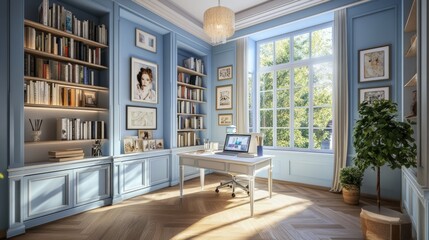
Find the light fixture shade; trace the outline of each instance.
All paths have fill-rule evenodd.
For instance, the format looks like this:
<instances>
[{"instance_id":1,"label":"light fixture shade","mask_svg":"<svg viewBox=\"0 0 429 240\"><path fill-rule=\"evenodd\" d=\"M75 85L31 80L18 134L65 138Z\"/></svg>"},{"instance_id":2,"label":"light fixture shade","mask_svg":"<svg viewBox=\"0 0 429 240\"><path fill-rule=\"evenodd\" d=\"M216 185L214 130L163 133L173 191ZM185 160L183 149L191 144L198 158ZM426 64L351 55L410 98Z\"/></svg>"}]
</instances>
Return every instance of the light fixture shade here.
<instances>
[{"instance_id":1,"label":"light fixture shade","mask_svg":"<svg viewBox=\"0 0 429 240\"><path fill-rule=\"evenodd\" d=\"M235 31L235 13L231 9L221 6L218 6L207 9L204 14L204 31L210 36L212 41L214 44L221 43L225 43L227 38L232 36Z\"/></svg>"}]
</instances>

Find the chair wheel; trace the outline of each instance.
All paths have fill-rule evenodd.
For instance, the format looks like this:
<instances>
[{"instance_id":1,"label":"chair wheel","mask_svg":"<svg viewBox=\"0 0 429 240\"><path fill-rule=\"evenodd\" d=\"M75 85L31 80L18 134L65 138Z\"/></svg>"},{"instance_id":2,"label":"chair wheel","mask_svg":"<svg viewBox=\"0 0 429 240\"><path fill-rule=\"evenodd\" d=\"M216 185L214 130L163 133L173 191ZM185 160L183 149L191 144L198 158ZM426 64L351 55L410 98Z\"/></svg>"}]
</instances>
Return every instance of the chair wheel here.
<instances>
[{"instance_id":1,"label":"chair wheel","mask_svg":"<svg viewBox=\"0 0 429 240\"><path fill-rule=\"evenodd\" d=\"M232 185L229 185L230 188L232 188Z\"/></svg>"},{"instance_id":2,"label":"chair wheel","mask_svg":"<svg viewBox=\"0 0 429 240\"><path fill-rule=\"evenodd\" d=\"M246 186L247 190L249 187L247 184Z\"/></svg>"},{"instance_id":3,"label":"chair wheel","mask_svg":"<svg viewBox=\"0 0 429 240\"><path fill-rule=\"evenodd\" d=\"M217 187L215 191L217 193L219 193L219 189Z\"/></svg>"},{"instance_id":4,"label":"chair wheel","mask_svg":"<svg viewBox=\"0 0 429 240\"><path fill-rule=\"evenodd\" d=\"M248 196L250 196L250 192L249 191L247 192Z\"/></svg>"},{"instance_id":5,"label":"chair wheel","mask_svg":"<svg viewBox=\"0 0 429 240\"><path fill-rule=\"evenodd\" d=\"M235 196L235 193L232 193L232 197L235 198L236 194Z\"/></svg>"}]
</instances>

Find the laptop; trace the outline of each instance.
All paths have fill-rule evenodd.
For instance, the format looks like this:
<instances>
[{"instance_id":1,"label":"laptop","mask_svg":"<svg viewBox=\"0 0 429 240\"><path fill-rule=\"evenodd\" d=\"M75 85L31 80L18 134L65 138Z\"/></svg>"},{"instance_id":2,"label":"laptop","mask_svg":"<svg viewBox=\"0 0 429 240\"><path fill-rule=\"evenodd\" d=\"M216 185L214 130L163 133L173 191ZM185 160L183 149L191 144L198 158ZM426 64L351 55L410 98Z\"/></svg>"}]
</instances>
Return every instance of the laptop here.
<instances>
[{"instance_id":1,"label":"laptop","mask_svg":"<svg viewBox=\"0 0 429 240\"><path fill-rule=\"evenodd\" d=\"M218 152L214 154L236 156L241 153L248 153L251 139L251 135L249 134L227 134L226 137L224 147L222 152Z\"/></svg>"}]
</instances>

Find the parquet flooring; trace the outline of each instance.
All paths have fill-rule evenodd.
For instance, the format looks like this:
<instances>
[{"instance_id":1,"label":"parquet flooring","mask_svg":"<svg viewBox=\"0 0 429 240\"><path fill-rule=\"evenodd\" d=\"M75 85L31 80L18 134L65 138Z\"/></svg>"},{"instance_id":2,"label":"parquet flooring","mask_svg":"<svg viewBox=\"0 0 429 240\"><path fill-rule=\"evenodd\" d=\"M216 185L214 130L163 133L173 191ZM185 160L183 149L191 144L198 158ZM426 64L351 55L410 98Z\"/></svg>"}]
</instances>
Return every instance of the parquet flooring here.
<instances>
[{"instance_id":1,"label":"parquet flooring","mask_svg":"<svg viewBox=\"0 0 429 240\"><path fill-rule=\"evenodd\" d=\"M144 240L157 239L220 239L224 240L237 239L267 239L346 240L362 239L360 227L359 213L362 206L374 202L362 200L360 206L351 206L343 203L341 195L322 190L275 181L273 185L273 197L269 199L265 180L258 179L256 183L254 217L250 218L249 198L245 192L237 189L237 196L232 199L230 189L222 189L218 195L214 190L221 179L226 179L225 175L211 174L206 176L206 186L202 192L199 187L199 179L190 180L185 182L185 197L180 201L178 186L170 187L124 201L118 204L93 210L30 229L23 235L13 238L14 240L37 239L49 240L94 239L113 240L120 239L129 240L140 239Z\"/></svg>"}]
</instances>

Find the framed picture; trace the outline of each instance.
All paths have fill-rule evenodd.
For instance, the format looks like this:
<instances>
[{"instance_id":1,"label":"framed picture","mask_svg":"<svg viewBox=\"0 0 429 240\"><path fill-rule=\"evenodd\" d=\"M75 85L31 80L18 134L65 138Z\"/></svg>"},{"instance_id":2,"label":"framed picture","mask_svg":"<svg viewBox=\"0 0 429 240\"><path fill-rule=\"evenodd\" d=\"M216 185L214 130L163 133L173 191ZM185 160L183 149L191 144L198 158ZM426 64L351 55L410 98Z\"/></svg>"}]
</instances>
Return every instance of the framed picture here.
<instances>
[{"instance_id":1,"label":"framed picture","mask_svg":"<svg viewBox=\"0 0 429 240\"><path fill-rule=\"evenodd\" d=\"M148 140L153 138L153 132L149 130L138 130L138 138L141 139Z\"/></svg>"},{"instance_id":2,"label":"framed picture","mask_svg":"<svg viewBox=\"0 0 429 240\"><path fill-rule=\"evenodd\" d=\"M155 141L156 145L156 149L164 149L164 144L163 139L156 139Z\"/></svg>"},{"instance_id":3,"label":"framed picture","mask_svg":"<svg viewBox=\"0 0 429 240\"><path fill-rule=\"evenodd\" d=\"M152 52L156 52L156 38L155 36L136 28L136 46Z\"/></svg>"},{"instance_id":4,"label":"framed picture","mask_svg":"<svg viewBox=\"0 0 429 240\"><path fill-rule=\"evenodd\" d=\"M384 46L362 50L359 50L359 82L365 82L374 81L385 80L390 78L390 45Z\"/></svg>"},{"instance_id":5,"label":"framed picture","mask_svg":"<svg viewBox=\"0 0 429 240\"><path fill-rule=\"evenodd\" d=\"M131 58L131 100L137 102L143 102L157 104L158 80L158 68L157 64L153 63L143 60L135 58Z\"/></svg>"},{"instance_id":6,"label":"framed picture","mask_svg":"<svg viewBox=\"0 0 429 240\"><path fill-rule=\"evenodd\" d=\"M150 129L154 130L157 129L157 109L152 107L129 106L126 106L126 128L127 130L140 129Z\"/></svg>"},{"instance_id":7,"label":"framed picture","mask_svg":"<svg viewBox=\"0 0 429 240\"><path fill-rule=\"evenodd\" d=\"M149 147L149 140L143 140L143 151L145 152L150 150Z\"/></svg>"},{"instance_id":8,"label":"framed picture","mask_svg":"<svg viewBox=\"0 0 429 240\"><path fill-rule=\"evenodd\" d=\"M386 87L369 88L365 88L359 89L359 103L366 101L370 103L375 100L386 99L384 100L389 100L390 98L389 94L390 90L390 87L386 86Z\"/></svg>"},{"instance_id":9,"label":"framed picture","mask_svg":"<svg viewBox=\"0 0 429 240\"><path fill-rule=\"evenodd\" d=\"M149 152L151 150L155 150L156 148L156 141L152 139L153 140L148 140L149 146Z\"/></svg>"},{"instance_id":10,"label":"framed picture","mask_svg":"<svg viewBox=\"0 0 429 240\"><path fill-rule=\"evenodd\" d=\"M221 126L227 126L232 125L233 117L233 115L231 114L219 114L218 117L218 125Z\"/></svg>"},{"instance_id":11,"label":"framed picture","mask_svg":"<svg viewBox=\"0 0 429 240\"><path fill-rule=\"evenodd\" d=\"M83 104L81 104L85 107L96 107L97 105L97 97L96 92L90 91L83 91L83 99L82 97Z\"/></svg>"},{"instance_id":12,"label":"framed picture","mask_svg":"<svg viewBox=\"0 0 429 240\"><path fill-rule=\"evenodd\" d=\"M141 139L129 138L125 138L123 139L124 145L124 153L126 154L131 153L142 152L143 150L143 140Z\"/></svg>"},{"instance_id":13,"label":"framed picture","mask_svg":"<svg viewBox=\"0 0 429 240\"><path fill-rule=\"evenodd\" d=\"M218 80L225 80L232 79L232 69L233 71L232 65L228 65L230 66L219 67L218 70L218 72L217 77L218 75Z\"/></svg>"},{"instance_id":14,"label":"framed picture","mask_svg":"<svg viewBox=\"0 0 429 240\"><path fill-rule=\"evenodd\" d=\"M232 109L232 96L233 98L232 91L232 85L226 85L222 86L217 86L216 89L216 110L223 110Z\"/></svg>"}]
</instances>

